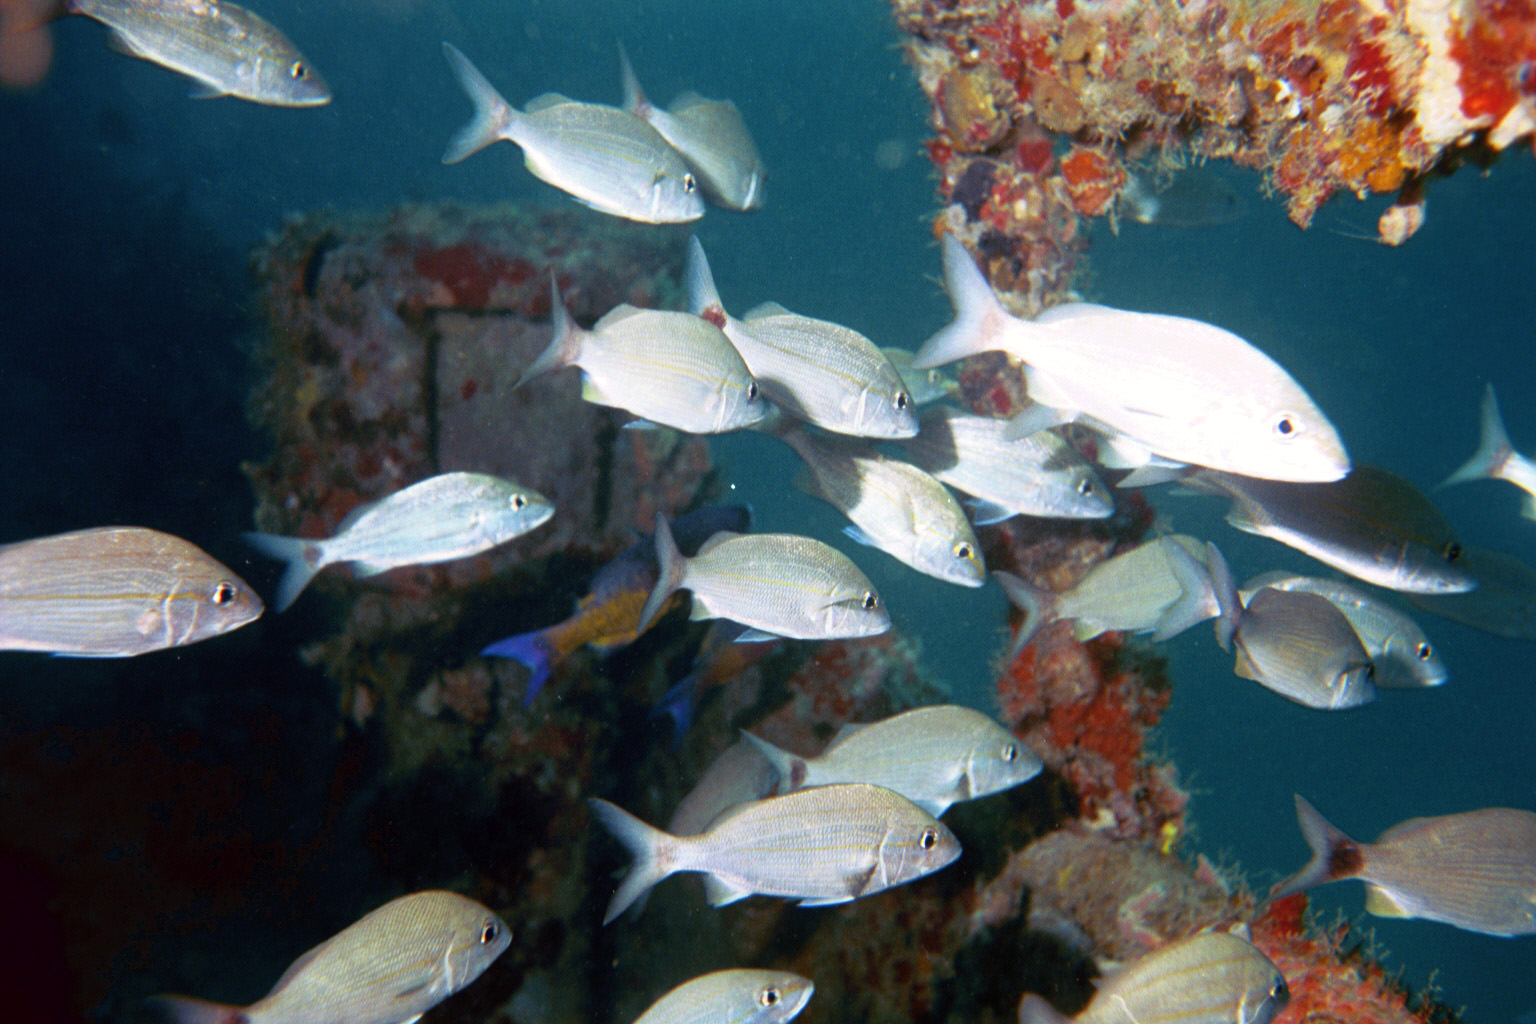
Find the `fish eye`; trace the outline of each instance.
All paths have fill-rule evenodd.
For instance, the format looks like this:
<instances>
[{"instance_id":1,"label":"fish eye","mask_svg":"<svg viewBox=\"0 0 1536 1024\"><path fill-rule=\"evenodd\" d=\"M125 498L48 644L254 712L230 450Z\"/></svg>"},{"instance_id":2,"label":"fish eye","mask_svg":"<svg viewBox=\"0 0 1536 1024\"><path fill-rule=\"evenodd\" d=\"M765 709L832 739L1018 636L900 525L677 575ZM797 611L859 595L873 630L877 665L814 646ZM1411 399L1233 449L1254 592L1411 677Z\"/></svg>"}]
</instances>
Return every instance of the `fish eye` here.
<instances>
[{"instance_id":1,"label":"fish eye","mask_svg":"<svg viewBox=\"0 0 1536 1024\"><path fill-rule=\"evenodd\" d=\"M494 921L487 921L483 926L480 936L480 941L481 945L488 945L496 941L500 934L500 929L498 923Z\"/></svg>"},{"instance_id":2,"label":"fish eye","mask_svg":"<svg viewBox=\"0 0 1536 1024\"><path fill-rule=\"evenodd\" d=\"M747 397L749 401L753 401L757 399L759 395L759 387L755 380L748 383L747 390Z\"/></svg>"},{"instance_id":3,"label":"fish eye","mask_svg":"<svg viewBox=\"0 0 1536 1024\"><path fill-rule=\"evenodd\" d=\"M1084 478L1079 483L1077 489L1078 493L1082 496L1088 496L1092 494L1094 490L1093 482L1089 478Z\"/></svg>"},{"instance_id":4,"label":"fish eye","mask_svg":"<svg viewBox=\"0 0 1536 1024\"><path fill-rule=\"evenodd\" d=\"M1433 653L1431 646L1427 643L1420 643L1416 649L1417 658L1422 661L1426 661L1430 659Z\"/></svg>"},{"instance_id":5,"label":"fish eye","mask_svg":"<svg viewBox=\"0 0 1536 1024\"><path fill-rule=\"evenodd\" d=\"M215 588L211 596L212 603L217 606L221 606L229 603L235 599L236 595L236 590L229 582L220 582Z\"/></svg>"},{"instance_id":6,"label":"fish eye","mask_svg":"<svg viewBox=\"0 0 1536 1024\"><path fill-rule=\"evenodd\" d=\"M1294 416L1289 413L1280 413L1272 423L1272 431L1279 439L1288 440L1300 432L1300 428Z\"/></svg>"},{"instance_id":7,"label":"fish eye","mask_svg":"<svg viewBox=\"0 0 1536 1024\"><path fill-rule=\"evenodd\" d=\"M528 505L528 500L523 494L517 493L512 496L511 501L511 506L514 511L520 511Z\"/></svg>"},{"instance_id":8,"label":"fish eye","mask_svg":"<svg viewBox=\"0 0 1536 1024\"><path fill-rule=\"evenodd\" d=\"M872 591L866 591L863 596L861 603L864 610L873 611L879 607L879 597Z\"/></svg>"},{"instance_id":9,"label":"fish eye","mask_svg":"<svg viewBox=\"0 0 1536 1024\"><path fill-rule=\"evenodd\" d=\"M1447 562L1454 562L1458 560L1463 552L1461 546L1457 541L1452 541L1447 544L1443 550L1443 556Z\"/></svg>"},{"instance_id":10,"label":"fish eye","mask_svg":"<svg viewBox=\"0 0 1536 1024\"><path fill-rule=\"evenodd\" d=\"M1290 996L1287 984L1283 978L1276 980L1269 993L1271 999L1280 1002L1288 1003Z\"/></svg>"},{"instance_id":11,"label":"fish eye","mask_svg":"<svg viewBox=\"0 0 1536 1024\"><path fill-rule=\"evenodd\" d=\"M769 986L761 991L758 998L760 1005L766 1008L775 1006L781 1000L781 994L778 988Z\"/></svg>"},{"instance_id":12,"label":"fish eye","mask_svg":"<svg viewBox=\"0 0 1536 1024\"><path fill-rule=\"evenodd\" d=\"M1373 662L1366 662L1363 666L1363 674L1367 680L1375 681L1376 676L1376 668Z\"/></svg>"},{"instance_id":13,"label":"fish eye","mask_svg":"<svg viewBox=\"0 0 1536 1024\"><path fill-rule=\"evenodd\" d=\"M895 396L894 402L895 408L899 411L905 410L908 406L910 401L908 394L904 391L899 391Z\"/></svg>"},{"instance_id":14,"label":"fish eye","mask_svg":"<svg viewBox=\"0 0 1536 1024\"><path fill-rule=\"evenodd\" d=\"M930 828L925 829L919 841L920 848L926 851L932 850L936 846L938 839L938 834L935 828Z\"/></svg>"},{"instance_id":15,"label":"fish eye","mask_svg":"<svg viewBox=\"0 0 1536 1024\"><path fill-rule=\"evenodd\" d=\"M290 77L296 81L303 81L308 75L308 70L304 63L300 61L296 61L290 66L289 73Z\"/></svg>"},{"instance_id":16,"label":"fish eye","mask_svg":"<svg viewBox=\"0 0 1536 1024\"><path fill-rule=\"evenodd\" d=\"M696 190L696 181L693 173L685 173L682 179L684 193L691 194Z\"/></svg>"},{"instance_id":17,"label":"fish eye","mask_svg":"<svg viewBox=\"0 0 1536 1024\"><path fill-rule=\"evenodd\" d=\"M953 549L954 555L958 558L965 560L971 560L974 556L974 550L971 544L967 542L962 541L955 544Z\"/></svg>"},{"instance_id":18,"label":"fish eye","mask_svg":"<svg viewBox=\"0 0 1536 1024\"><path fill-rule=\"evenodd\" d=\"M1002 758L1004 762L1011 763L1017 758L1017 748L1015 744L1010 743L1005 745L1002 751Z\"/></svg>"}]
</instances>

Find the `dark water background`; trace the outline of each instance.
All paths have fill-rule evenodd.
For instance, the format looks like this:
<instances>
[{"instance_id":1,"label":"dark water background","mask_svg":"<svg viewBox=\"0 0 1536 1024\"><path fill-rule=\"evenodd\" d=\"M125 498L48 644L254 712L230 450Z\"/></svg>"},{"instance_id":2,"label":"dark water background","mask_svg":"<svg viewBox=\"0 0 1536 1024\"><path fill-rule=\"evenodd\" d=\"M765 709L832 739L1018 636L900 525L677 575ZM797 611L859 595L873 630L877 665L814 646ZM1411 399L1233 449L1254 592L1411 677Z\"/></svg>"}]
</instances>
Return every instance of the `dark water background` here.
<instances>
[{"instance_id":1,"label":"dark water background","mask_svg":"<svg viewBox=\"0 0 1536 1024\"><path fill-rule=\"evenodd\" d=\"M6 540L119 521L155 526L190 537L243 573L256 571L234 535L249 524L250 496L236 465L261 451L245 420L248 247L290 210L387 206L417 199L566 201L526 173L510 145L445 169L439 154L470 108L439 54L438 39L456 42L514 104L550 89L591 101L618 101L614 39L623 38L645 89L660 102L687 88L738 102L769 165L768 208L750 217L712 211L697 226L729 309L768 300L856 327L881 343L913 347L949 317L928 223L936 200L922 152L926 105L902 59L886 8L875 0L803 4L483 0L384 5L358 0L266 0L255 8L284 28L328 78L337 99L321 110L273 110L231 100L191 101L184 79L106 50L104 29L78 18L57 25L54 72L39 90L0 97L0 537ZM1370 232L1382 204L1336 199L1304 234L1259 195L1256 177L1231 171L1229 181L1248 200L1246 217L1219 228L1174 231L1128 225L1117 238L1097 228L1087 297L1113 305L1201 317L1241 333L1282 361L1330 414L1356 460L1383 464L1428 487L1471 453L1484 381L1495 380L1516 447L1536 452L1536 356L1532 356L1530 224L1536 223L1536 171L1523 148L1485 174L1472 167L1430 188L1427 226L1401 251L1344 236ZM1159 737L1195 794L1191 815L1199 849L1237 862L1261 888L1305 859L1290 799L1301 791L1341 828L1365 839L1403 818L1496 805L1536 808L1534 648L1424 617L1453 674L1449 685L1428 693L1389 692L1366 710L1330 716L1293 706L1236 677L1203 628L1173 642L1175 700ZM996 588L962 593L841 540L835 514L785 487L794 461L762 437L722 440L716 450L765 529L793 529L837 542L864 566L960 700L988 708L1004 613ZM1501 1024L1536 1005L1536 939L1491 939L1424 922L1371 921L1390 963L1419 985L1431 975L1471 1022ZM0 658L0 686L14 715L48 721L129 713L124 693L173 702L174 678L119 691L111 666ZM1536 559L1536 525L1518 519L1513 489L1481 483L1438 496L1465 541ZM1158 492L1154 501L1173 527L1217 540L1240 579L1271 568L1309 568L1302 556L1226 528L1213 502ZM150 672L213 671L245 642L234 636L197 652L159 658ZM1349 883L1316 894L1324 914L1361 912L1361 887Z\"/></svg>"}]
</instances>

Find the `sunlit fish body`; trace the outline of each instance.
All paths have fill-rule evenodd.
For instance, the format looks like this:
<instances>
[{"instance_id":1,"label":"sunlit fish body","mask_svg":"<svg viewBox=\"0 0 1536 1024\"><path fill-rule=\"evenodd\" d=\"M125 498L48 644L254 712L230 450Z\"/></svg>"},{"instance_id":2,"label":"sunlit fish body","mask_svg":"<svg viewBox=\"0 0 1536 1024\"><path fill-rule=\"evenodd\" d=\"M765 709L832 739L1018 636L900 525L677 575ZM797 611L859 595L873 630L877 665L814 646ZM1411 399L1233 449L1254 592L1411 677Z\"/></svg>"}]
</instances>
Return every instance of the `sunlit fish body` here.
<instances>
[{"instance_id":1,"label":"sunlit fish body","mask_svg":"<svg viewBox=\"0 0 1536 1024\"><path fill-rule=\"evenodd\" d=\"M959 395L959 383L953 375L938 367L923 369L916 368L913 364L915 353L911 350L883 345L880 350L900 375L914 404L919 407Z\"/></svg>"},{"instance_id":2,"label":"sunlit fish body","mask_svg":"<svg viewBox=\"0 0 1536 1024\"><path fill-rule=\"evenodd\" d=\"M1267 1024L1290 1002L1290 992L1281 971L1258 948L1240 937L1223 932L1204 932L1160 946L1104 979L1086 1008L1070 1020L1083 1024ZM1030 993L1021 1002L1018 1015L1019 1024L1063 1024L1067 1019L1042 998Z\"/></svg>"},{"instance_id":3,"label":"sunlit fish body","mask_svg":"<svg viewBox=\"0 0 1536 1024\"><path fill-rule=\"evenodd\" d=\"M762 160L737 106L729 100L711 100L689 91L675 97L670 111L653 105L644 94L622 46L619 51L624 90L623 107L653 127L682 156L697 177L706 197L718 206L739 211L755 210L763 205L765 172Z\"/></svg>"},{"instance_id":4,"label":"sunlit fish body","mask_svg":"<svg viewBox=\"0 0 1536 1024\"><path fill-rule=\"evenodd\" d=\"M279 30L252 12L222 0L64 0L65 11L93 18L111 28L113 39L125 52L185 75L199 83L199 95L212 97L228 95L268 105L298 107L326 104L332 98L328 86L314 68Z\"/></svg>"},{"instance_id":5,"label":"sunlit fish body","mask_svg":"<svg viewBox=\"0 0 1536 1024\"><path fill-rule=\"evenodd\" d=\"M595 210L648 224L692 221L703 215L704 204L694 175L683 159L654 128L624 109L581 102L550 92L530 101L522 112L512 107L457 48L444 42L444 55L476 108L472 119L450 142L442 162L454 164L502 138L520 146L529 172Z\"/></svg>"},{"instance_id":6,"label":"sunlit fish body","mask_svg":"<svg viewBox=\"0 0 1536 1024\"><path fill-rule=\"evenodd\" d=\"M813 995L815 985L808 979L790 972L754 969L727 969L704 975L678 986L659 999L636 1020L634 1024L782 1024L795 1018Z\"/></svg>"},{"instance_id":7,"label":"sunlit fish body","mask_svg":"<svg viewBox=\"0 0 1536 1024\"><path fill-rule=\"evenodd\" d=\"M1161 641L1222 613L1207 565L1191 551L1204 551L1205 544L1193 538L1170 536L1152 540L1097 564L1075 586L1057 595L1006 572L993 573L1010 599L1026 616L1014 641L1014 651L1022 649L1042 626L1058 620L1072 620L1075 637L1084 641L1109 630L1152 634Z\"/></svg>"},{"instance_id":8,"label":"sunlit fish body","mask_svg":"<svg viewBox=\"0 0 1536 1024\"><path fill-rule=\"evenodd\" d=\"M1510 483L1524 491L1526 495L1522 505L1522 514L1528 519L1536 519L1536 462L1513 448L1504 425L1493 387L1488 384L1481 410L1481 437L1479 447L1472 457L1439 485L1444 486L1479 479L1497 479Z\"/></svg>"},{"instance_id":9,"label":"sunlit fish body","mask_svg":"<svg viewBox=\"0 0 1536 1024\"><path fill-rule=\"evenodd\" d=\"M1343 613L1365 648L1376 668L1374 682L1378 687L1399 688L1417 688L1439 686L1448 679L1448 670L1421 627L1409 616L1383 601L1345 582L1283 572L1272 572L1248 581L1239 595L1245 603L1261 588L1308 592L1325 598Z\"/></svg>"},{"instance_id":10,"label":"sunlit fish body","mask_svg":"<svg viewBox=\"0 0 1536 1024\"><path fill-rule=\"evenodd\" d=\"M1132 173L1116 198L1118 217L1149 225L1180 228L1214 226L1233 222L1244 214L1244 205L1240 197L1214 173L1200 169L1186 169L1175 173L1162 187L1146 173Z\"/></svg>"},{"instance_id":11,"label":"sunlit fish body","mask_svg":"<svg viewBox=\"0 0 1536 1024\"><path fill-rule=\"evenodd\" d=\"M24 650L85 657L126 657L198 642L241 627L262 615L263 604L253 589L234 573L194 545L172 535L137 527L102 527L24 541L0 547L0 650Z\"/></svg>"},{"instance_id":12,"label":"sunlit fish body","mask_svg":"<svg viewBox=\"0 0 1536 1024\"><path fill-rule=\"evenodd\" d=\"M1458 564L1462 547L1449 523L1428 498L1406 480L1378 467L1359 465L1343 480L1327 484L1290 484L1201 470L1186 481L1191 487L1232 498L1226 521L1237 529L1283 543L1349 575L1388 589L1414 593L1454 593L1472 589L1477 584Z\"/></svg>"},{"instance_id":13,"label":"sunlit fish body","mask_svg":"<svg viewBox=\"0 0 1536 1024\"><path fill-rule=\"evenodd\" d=\"M844 782L865 782L897 791L937 818L954 803L980 798L1025 783L1041 772L1044 765L1033 751L988 716L961 706L944 705L914 709L868 725L846 726L819 756L800 758L750 733L743 733L775 767L781 782L780 792Z\"/></svg>"},{"instance_id":14,"label":"sunlit fish body","mask_svg":"<svg viewBox=\"0 0 1536 1024\"><path fill-rule=\"evenodd\" d=\"M318 572L330 564L352 563L359 574L370 577L401 566L433 564L478 554L530 532L548 520L555 512L549 500L531 489L485 474L454 472L433 476L351 512L331 539L316 540L247 532L246 539L263 553L289 563L275 597L279 611L288 608Z\"/></svg>"},{"instance_id":15,"label":"sunlit fish body","mask_svg":"<svg viewBox=\"0 0 1536 1024\"><path fill-rule=\"evenodd\" d=\"M793 417L834 432L866 437L895 438L914 436L918 428L914 406L903 379L880 349L857 331L832 323L792 313L769 303L755 308L742 319L731 317L724 310L700 243L692 238L687 273L690 310L722 328L763 388L764 396Z\"/></svg>"},{"instance_id":16,"label":"sunlit fish body","mask_svg":"<svg viewBox=\"0 0 1536 1024\"><path fill-rule=\"evenodd\" d=\"M749 628L743 639L753 640L776 636L798 639L850 638L877 635L890 629L890 617L872 583L846 556L818 540L790 534L736 535L725 531L708 540L694 559L682 556L665 521L659 517L655 534L660 571L657 585L641 613L640 630L646 628L672 593L682 588L692 592L691 619L725 618Z\"/></svg>"},{"instance_id":17,"label":"sunlit fish body","mask_svg":"<svg viewBox=\"0 0 1536 1024\"><path fill-rule=\"evenodd\" d=\"M227 1006L176 996L158 997L153 1003L173 1024L407 1024L476 980L509 945L512 938L505 922L477 902L448 891L426 891L396 898L296 959L265 997L246 1007Z\"/></svg>"},{"instance_id":18,"label":"sunlit fish body","mask_svg":"<svg viewBox=\"0 0 1536 1024\"><path fill-rule=\"evenodd\" d=\"M582 372L582 396L589 402L625 410L650 423L698 434L725 432L748 426L762 419L768 409L759 392L759 385L726 336L714 324L686 313L645 309L622 304L597 321L592 331L583 330L570 316L552 276L553 337L547 349L521 375L517 387L564 366L577 366Z\"/></svg>"},{"instance_id":19,"label":"sunlit fish body","mask_svg":"<svg viewBox=\"0 0 1536 1024\"><path fill-rule=\"evenodd\" d=\"M1342 612L1325 598L1313 593L1265 588L1258 590L1247 604L1235 633L1237 675L1252 680L1297 703L1322 710L1340 710L1359 706L1376 699L1375 668L1368 652Z\"/></svg>"},{"instance_id":20,"label":"sunlit fish body","mask_svg":"<svg viewBox=\"0 0 1536 1024\"><path fill-rule=\"evenodd\" d=\"M605 800L590 800L594 814L636 859L608 906L606 924L662 879L676 872L704 872L712 906L726 905L756 893L798 899L803 906L839 904L917 879L950 864L960 853L959 843L945 826L906 798L880 786L843 784L806 789L745 804L724 815L699 836L674 836L654 828Z\"/></svg>"},{"instance_id":21,"label":"sunlit fish body","mask_svg":"<svg viewBox=\"0 0 1536 1024\"><path fill-rule=\"evenodd\" d=\"M876 453L863 443L828 435L814 436L796 427L779 434L801 457L808 471L798 482L810 495L821 498L846 516L853 525L844 531L857 542L882 550L915 570L950 583L978 588L985 582L986 570L975 534L960 505L943 484L913 465Z\"/></svg>"},{"instance_id":22,"label":"sunlit fish body","mask_svg":"<svg viewBox=\"0 0 1536 1024\"><path fill-rule=\"evenodd\" d=\"M1447 594L1408 594L1408 598L1420 608L1484 632L1514 639L1536 641L1536 570L1516 557L1502 552L1468 546L1463 549L1456 565L1476 582L1476 588L1467 592Z\"/></svg>"},{"instance_id":23,"label":"sunlit fish body","mask_svg":"<svg viewBox=\"0 0 1536 1024\"><path fill-rule=\"evenodd\" d=\"M1006 439L1007 420L963 413L946 406L927 410L920 416L920 433L902 446L917 466L944 483L976 498L967 504L977 524L996 523L1017 514L1067 518L1105 518L1114 512L1114 500L1108 489L1081 453L1055 434L1044 430L1017 440Z\"/></svg>"},{"instance_id":24,"label":"sunlit fish body","mask_svg":"<svg viewBox=\"0 0 1536 1024\"><path fill-rule=\"evenodd\" d=\"M940 365L985 351L1003 351L1024 363L1029 395L1038 406L1028 409L1014 430L1021 435L1054 424L1077 421L1134 439L1152 456L1264 478L1315 482L1341 479L1350 469L1349 460L1333 426L1301 387L1282 367L1242 338L1213 325L1180 317L1124 311L1082 303L1057 306L1029 322L1008 314L961 243L952 235L944 236L945 281L956 309L956 320L924 344L914 362L919 367Z\"/></svg>"},{"instance_id":25,"label":"sunlit fish body","mask_svg":"<svg viewBox=\"0 0 1536 1024\"><path fill-rule=\"evenodd\" d=\"M1443 816L1409 819L1383 832L1373 844L1356 842L1332 826L1299 794L1295 797L1299 826L1313 854L1310 864L1278 886L1272 899L1335 880L1357 878L1367 883L1366 911L1379 916L1423 918L1490 935L1507 936L1536 934L1536 813L1521 809L1491 808Z\"/></svg>"},{"instance_id":26,"label":"sunlit fish body","mask_svg":"<svg viewBox=\"0 0 1536 1024\"><path fill-rule=\"evenodd\" d=\"M554 666L585 645L606 651L631 643L638 635L639 614L656 581L655 542L648 534L602 568L592 579L590 592L580 599L573 614L565 620L539 630L506 638L484 647L481 656L512 658L528 668L530 675L524 697L525 706L532 701L549 677ZM692 553L709 537L723 529L742 533L749 527L749 511L743 506L710 507L678 516L673 523L675 538L684 552Z\"/></svg>"}]
</instances>

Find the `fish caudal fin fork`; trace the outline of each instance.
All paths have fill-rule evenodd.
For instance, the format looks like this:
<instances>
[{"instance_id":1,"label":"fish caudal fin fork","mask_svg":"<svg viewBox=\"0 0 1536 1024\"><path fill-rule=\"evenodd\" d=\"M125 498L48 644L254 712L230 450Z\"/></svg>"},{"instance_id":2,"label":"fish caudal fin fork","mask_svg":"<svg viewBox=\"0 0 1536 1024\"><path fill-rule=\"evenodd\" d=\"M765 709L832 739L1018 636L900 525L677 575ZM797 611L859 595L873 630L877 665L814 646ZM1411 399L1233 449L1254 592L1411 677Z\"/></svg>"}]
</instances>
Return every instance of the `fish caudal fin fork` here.
<instances>
[{"instance_id":1,"label":"fish caudal fin fork","mask_svg":"<svg viewBox=\"0 0 1536 1024\"><path fill-rule=\"evenodd\" d=\"M993 575L1002 587L1006 596L1026 616L1016 633L1008 654L1009 661L1024 649L1043 625L1054 620L1054 594L1037 587L1017 576L1003 571L995 571Z\"/></svg>"},{"instance_id":2,"label":"fish caudal fin fork","mask_svg":"<svg viewBox=\"0 0 1536 1024\"><path fill-rule=\"evenodd\" d=\"M442 45L444 54L463 88L474 104L475 111L471 119L450 141L442 159L443 164L452 164L463 160L501 138L509 138L518 114L464 54L445 41Z\"/></svg>"},{"instance_id":3,"label":"fish caudal fin fork","mask_svg":"<svg viewBox=\"0 0 1536 1024\"><path fill-rule=\"evenodd\" d=\"M560 291L555 271L551 268L550 275L552 339L545 350L523 371L513 388L519 388L535 379L562 367L575 364L580 356L584 333L570 315Z\"/></svg>"},{"instance_id":4,"label":"fish caudal fin fork","mask_svg":"<svg viewBox=\"0 0 1536 1024\"><path fill-rule=\"evenodd\" d=\"M662 852L672 839L668 834L651 826L614 804L595 798L588 801L594 815L634 857L634 863L614 894L605 913L604 924L608 924L632 905L646 892L673 871L663 863Z\"/></svg>"},{"instance_id":5,"label":"fish caudal fin fork","mask_svg":"<svg viewBox=\"0 0 1536 1024\"><path fill-rule=\"evenodd\" d=\"M1481 408L1481 431L1479 445L1474 455L1437 486L1443 487L1479 479L1498 479L1504 466L1512 454L1511 443L1506 431L1493 387L1488 384Z\"/></svg>"},{"instance_id":6,"label":"fish caudal fin fork","mask_svg":"<svg viewBox=\"0 0 1536 1024\"><path fill-rule=\"evenodd\" d=\"M655 534L657 561L659 569L657 582L641 611L636 631L637 635L645 633L667 600L681 585L687 561L678 548L664 515L658 513Z\"/></svg>"},{"instance_id":7,"label":"fish caudal fin fork","mask_svg":"<svg viewBox=\"0 0 1536 1024\"><path fill-rule=\"evenodd\" d=\"M1279 884L1269 897L1272 901L1311 887L1357 874L1363 864L1359 844L1333 826L1305 799L1296 794L1295 799L1299 827L1314 855L1308 864L1299 871Z\"/></svg>"},{"instance_id":8,"label":"fish caudal fin fork","mask_svg":"<svg viewBox=\"0 0 1536 1024\"><path fill-rule=\"evenodd\" d=\"M506 638L486 646L480 653L482 657L496 657L516 660L526 667L530 672L522 706L527 707L550 677L554 655L543 629Z\"/></svg>"},{"instance_id":9,"label":"fish caudal fin fork","mask_svg":"<svg viewBox=\"0 0 1536 1024\"><path fill-rule=\"evenodd\" d=\"M953 234L946 234L942 242L944 277L955 311L955 318L950 324L928 339L913 358L914 368L925 369L947 364L988 349L992 341L986 337L989 320L1007 316L985 276L959 240Z\"/></svg>"},{"instance_id":10,"label":"fish caudal fin fork","mask_svg":"<svg viewBox=\"0 0 1536 1024\"><path fill-rule=\"evenodd\" d=\"M279 583L273 602L278 612L288 609L325 564L319 544L313 541L256 532L245 532L244 539L264 555L287 562L287 567Z\"/></svg>"}]
</instances>

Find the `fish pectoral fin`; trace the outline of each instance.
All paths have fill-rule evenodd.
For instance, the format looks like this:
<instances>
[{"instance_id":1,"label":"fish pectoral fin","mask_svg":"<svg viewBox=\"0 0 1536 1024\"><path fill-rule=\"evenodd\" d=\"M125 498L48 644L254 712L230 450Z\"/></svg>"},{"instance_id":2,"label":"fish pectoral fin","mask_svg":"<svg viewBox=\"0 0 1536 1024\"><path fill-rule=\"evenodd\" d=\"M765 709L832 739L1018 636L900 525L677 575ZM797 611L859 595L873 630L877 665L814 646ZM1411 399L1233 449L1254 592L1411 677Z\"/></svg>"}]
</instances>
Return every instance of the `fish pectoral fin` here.
<instances>
[{"instance_id":1,"label":"fish pectoral fin","mask_svg":"<svg viewBox=\"0 0 1536 1024\"><path fill-rule=\"evenodd\" d=\"M853 899L865 893L869 888L880 866L878 859L866 870L856 871L847 876L846 882L849 894L847 899Z\"/></svg>"},{"instance_id":2,"label":"fish pectoral fin","mask_svg":"<svg viewBox=\"0 0 1536 1024\"><path fill-rule=\"evenodd\" d=\"M851 896L835 896L830 897L811 899L804 899L798 902L798 906L805 907L814 907L831 906L849 902L855 897Z\"/></svg>"},{"instance_id":3,"label":"fish pectoral fin","mask_svg":"<svg viewBox=\"0 0 1536 1024\"><path fill-rule=\"evenodd\" d=\"M704 885L707 899L711 906L717 907L727 905L741 900L753 895L751 890L739 887L714 875L707 875L704 880Z\"/></svg>"},{"instance_id":4,"label":"fish pectoral fin","mask_svg":"<svg viewBox=\"0 0 1536 1024\"><path fill-rule=\"evenodd\" d=\"M230 95L227 91L205 82L196 82L189 91L189 98L196 99L215 99Z\"/></svg>"},{"instance_id":5,"label":"fish pectoral fin","mask_svg":"<svg viewBox=\"0 0 1536 1024\"><path fill-rule=\"evenodd\" d=\"M1388 891L1378 886L1367 884L1366 893L1365 909L1369 913L1376 916L1405 918L1415 916L1406 908Z\"/></svg>"},{"instance_id":6,"label":"fish pectoral fin","mask_svg":"<svg viewBox=\"0 0 1536 1024\"><path fill-rule=\"evenodd\" d=\"M734 643L749 643L772 642L780 640L781 636L760 629L750 628L735 638Z\"/></svg>"},{"instance_id":7,"label":"fish pectoral fin","mask_svg":"<svg viewBox=\"0 0 1536 1024\"><path fill-rule=\"evenodd\" d=\"M1000 504L979 498L969 498L962 503L970 513L972 522L976 525L991 525L1007 520L1017 514L1015 511Z\"/></svg>"},{"instance_id":8,"label":"fish pectoral fin","mask_svg":"<svg viewBox=\"0 0 1536 1024\"><path fill-rule=\"evenodd\" d=\"M849 525L844 527L842 532L852 540L862 545L877 549L881 547L880 543L862 529L856 525Z\"/></svg>"},{"instance_id":9,"label":"fish pectoral fin","mask_svg":"<svg viewBox=\"0 0 1536 1024\"><path fill-rule=\"evenodd\" d=\"M389 564L365 561L352 562L353 571L359 576L364 577L377 576L390 570L396 566Z\"/></svg>"}]
</instances>

